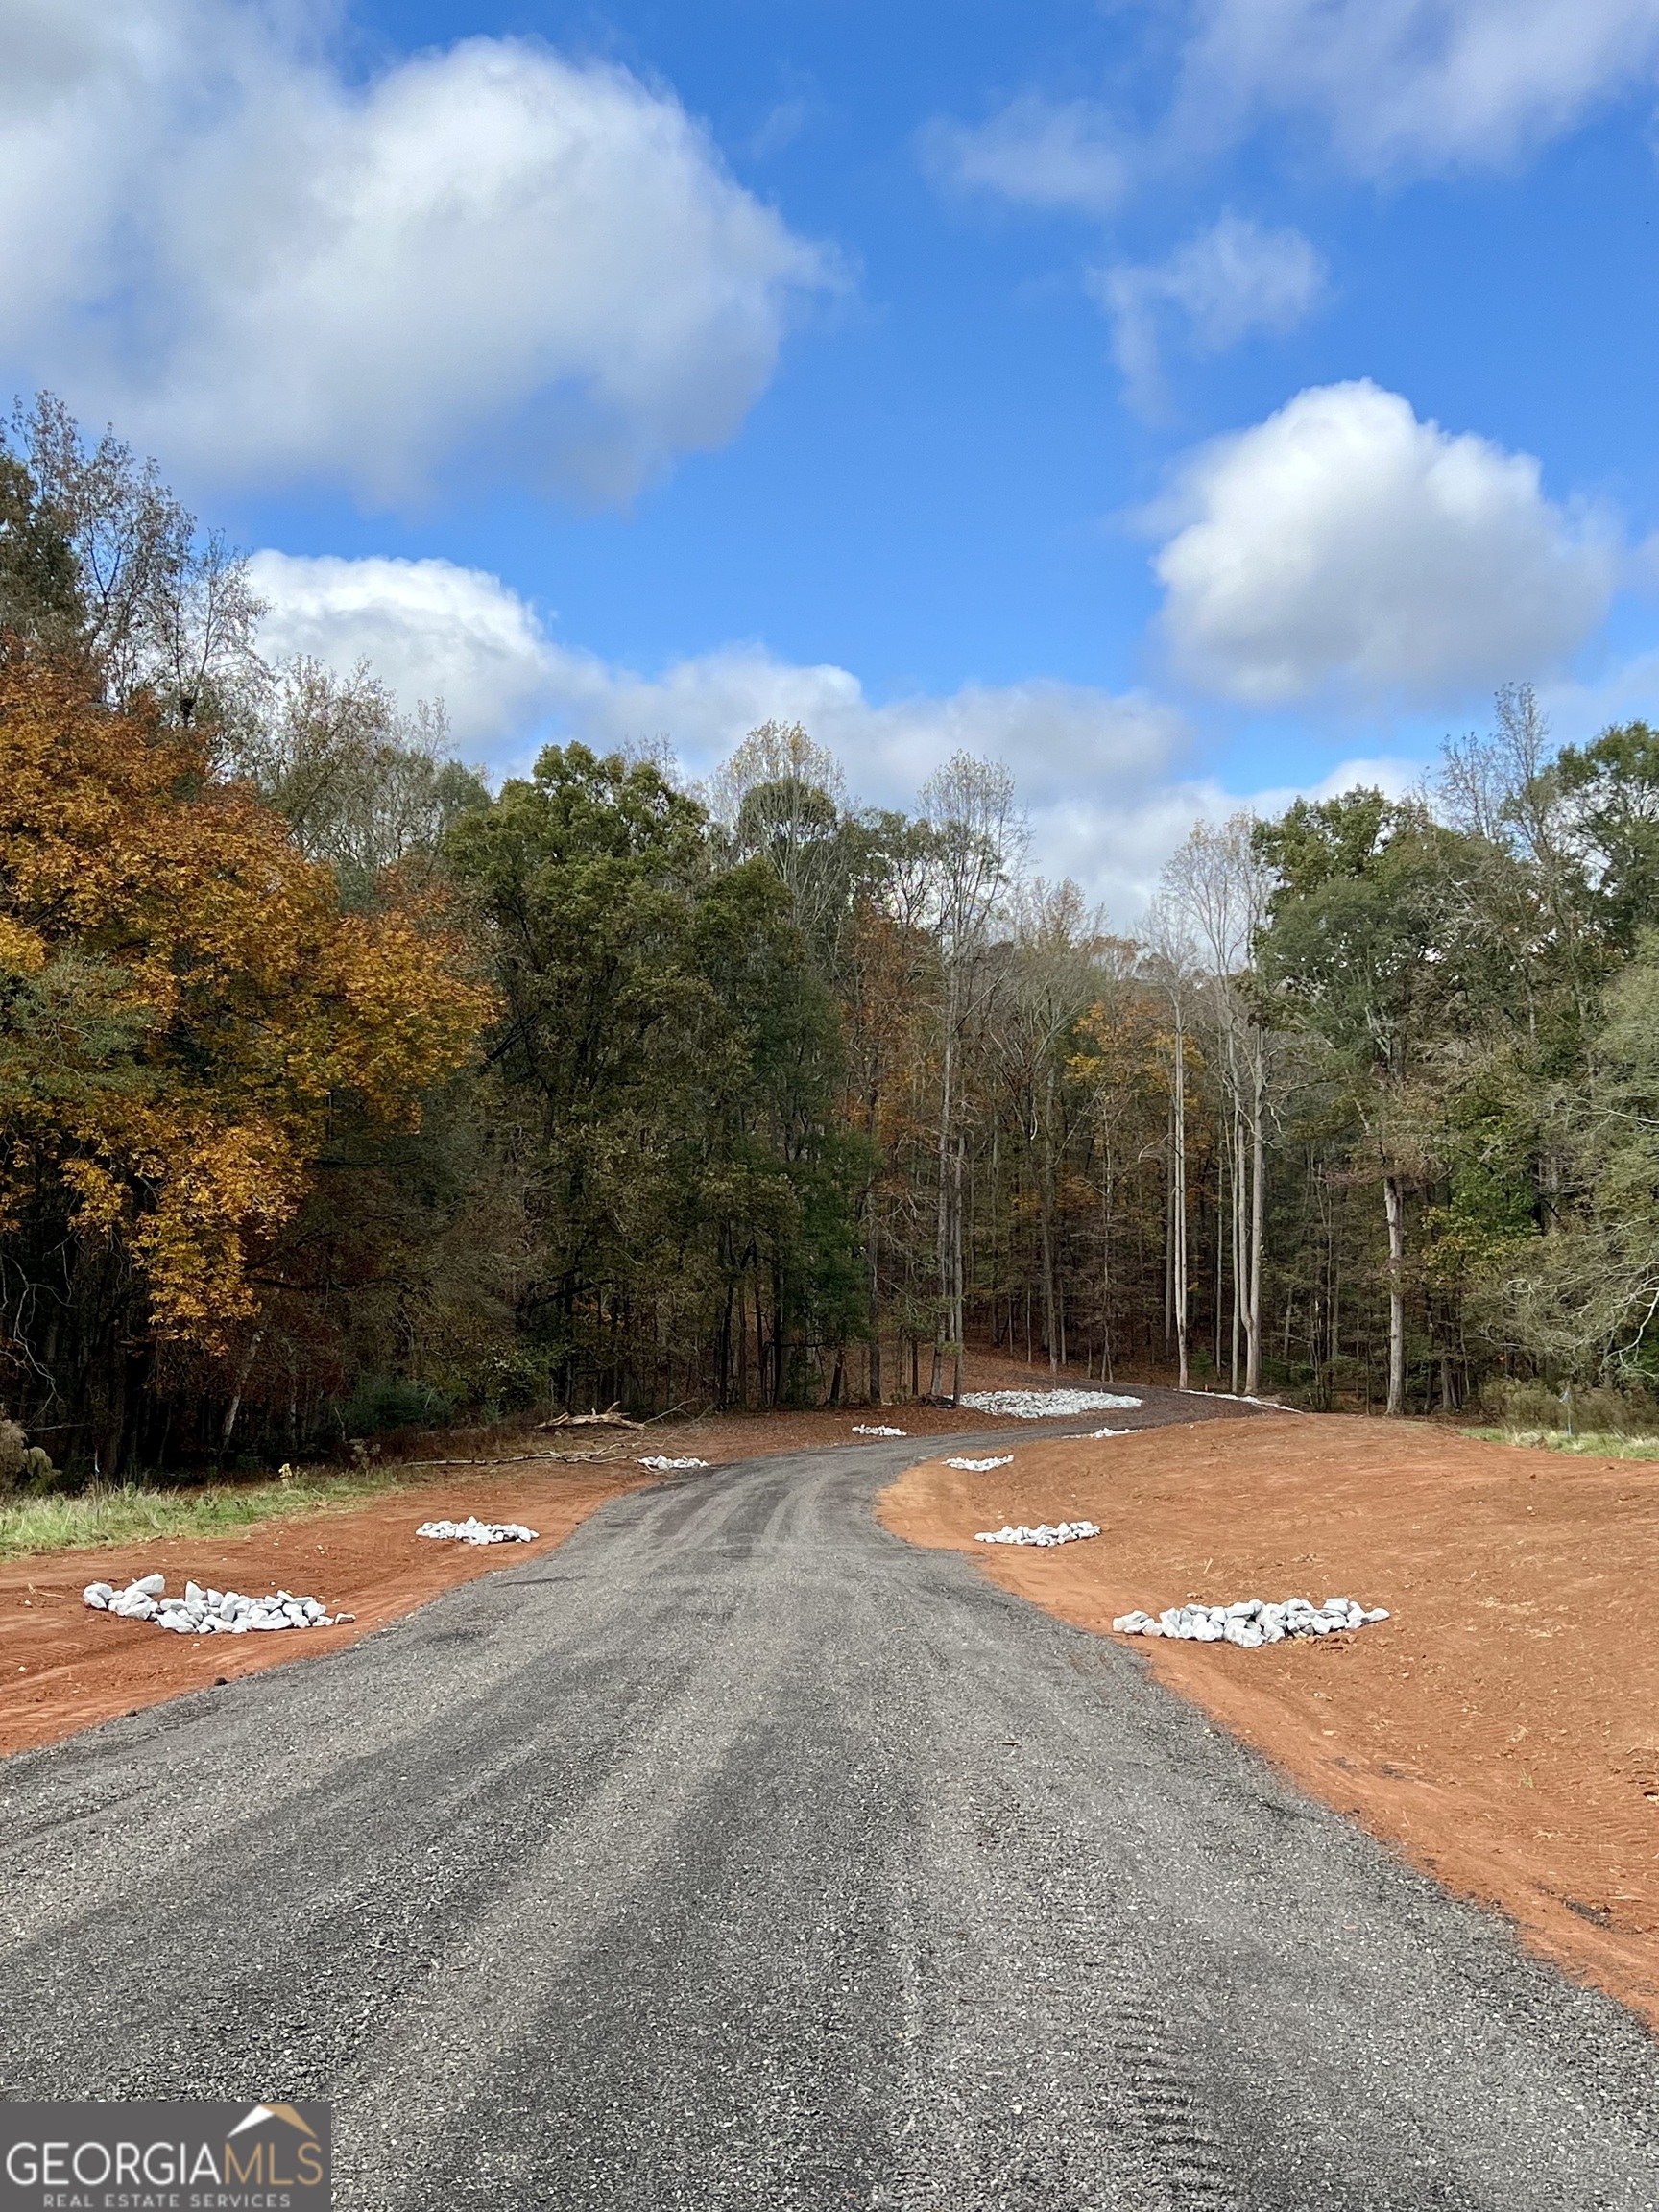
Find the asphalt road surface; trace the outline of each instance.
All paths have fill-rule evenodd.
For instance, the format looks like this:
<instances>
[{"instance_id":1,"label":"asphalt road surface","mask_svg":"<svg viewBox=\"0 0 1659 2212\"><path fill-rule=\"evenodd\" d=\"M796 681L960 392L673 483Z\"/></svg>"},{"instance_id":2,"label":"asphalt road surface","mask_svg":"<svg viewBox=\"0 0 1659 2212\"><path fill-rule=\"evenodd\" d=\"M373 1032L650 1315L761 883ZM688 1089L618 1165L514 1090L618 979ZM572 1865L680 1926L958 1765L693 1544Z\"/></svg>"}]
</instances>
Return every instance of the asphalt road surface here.
<instances>
[{"instance_id":1,"label":"asphalt road surface","mask_svg":"<svg viewBox=\"0 0 1659 2212\"><path fill-rule=\"evenodd\" d=\"M530 2207L1067 2212L1293 2212L1659 2206L1659 2050L1629 2014L1521 1954L1501 1922L1449 1900L1148 1679L1134 1655L1055 1623L979 1578L968 1558L909 1549L876 1525L873 1493L919 1453L912 1441L754 1461L615 1501L554 1553L469 1584L334 1657L274 1670L0 1764L0 2047L5 2097L332 2099L339 2206L437 2212ZM1147 1392L1147 1418L1190 1417L1193 1403Z\"/></svg>"}]
</instances>

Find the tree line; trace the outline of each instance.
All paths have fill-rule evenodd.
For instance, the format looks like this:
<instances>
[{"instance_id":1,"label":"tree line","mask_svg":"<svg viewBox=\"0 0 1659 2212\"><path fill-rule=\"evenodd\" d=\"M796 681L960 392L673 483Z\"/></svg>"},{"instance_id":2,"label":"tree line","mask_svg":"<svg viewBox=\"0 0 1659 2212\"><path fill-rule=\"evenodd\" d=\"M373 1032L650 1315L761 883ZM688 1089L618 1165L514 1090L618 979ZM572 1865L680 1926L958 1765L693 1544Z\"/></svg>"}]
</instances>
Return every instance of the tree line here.
<instances>
[{"instance_id":1,"label":"tree line","mask_svg":"<svg viewBox=\"0 0 1659 2212\"><path fill-rule=\"evenodd\" d=\"M1659 737L1639 722L1555 749L1529 691L1502 692L1490 734L1450 742L1434 774L1403 800L1369 789L1193 830L1135 935L1115 934L1075 887L1033 876L1007 771L959 755L902 811L854 805L836 761L799 726L771 722L743 738L706 788L685 788L662 749L554 745L499 790L453 757L440 707L405 712L373 671L262 660L248 571L112 434L93 442L47 397L11 421L0 469L0 1399L69 1479L318 1452L379 1431L619 1401L637 1410L954 1397L971 1338L1108 1380L1137 1372L1320 1406L1455 1411L1508 1388L1647 1387L1659 1294Z\"/></svg>"}]
</instances>

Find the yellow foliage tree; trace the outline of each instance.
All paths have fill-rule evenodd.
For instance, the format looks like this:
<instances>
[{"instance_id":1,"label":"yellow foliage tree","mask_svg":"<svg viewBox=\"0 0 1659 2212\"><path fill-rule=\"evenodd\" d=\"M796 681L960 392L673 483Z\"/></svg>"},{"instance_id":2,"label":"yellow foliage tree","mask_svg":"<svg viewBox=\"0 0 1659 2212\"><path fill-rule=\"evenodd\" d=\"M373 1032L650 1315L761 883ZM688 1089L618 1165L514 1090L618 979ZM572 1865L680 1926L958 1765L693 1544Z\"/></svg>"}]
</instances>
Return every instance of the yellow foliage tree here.
<instances>
[{"instance_id":1,"label":"yellow foliage tree","mask_svg":"<svg viewBox=\"0 0 1659 2212\"><path fill-rule=\"evenodd\" d=\"M340 1105L408 1124L418 1119L420 1090L465 1062L493 1008L488 990L467 973L459 945L421 910L368 917L341 913L330 871L304 861L278 817L212 775L203 739L144 711L109 712L73 670L14 651L0 661L0 1234L16 1224L55 1189L74 1238L119 1247L139 1278L156 1337L212 1354L258 1310L248 1259L295 1214Z\"/></svg>"}]
</instances>

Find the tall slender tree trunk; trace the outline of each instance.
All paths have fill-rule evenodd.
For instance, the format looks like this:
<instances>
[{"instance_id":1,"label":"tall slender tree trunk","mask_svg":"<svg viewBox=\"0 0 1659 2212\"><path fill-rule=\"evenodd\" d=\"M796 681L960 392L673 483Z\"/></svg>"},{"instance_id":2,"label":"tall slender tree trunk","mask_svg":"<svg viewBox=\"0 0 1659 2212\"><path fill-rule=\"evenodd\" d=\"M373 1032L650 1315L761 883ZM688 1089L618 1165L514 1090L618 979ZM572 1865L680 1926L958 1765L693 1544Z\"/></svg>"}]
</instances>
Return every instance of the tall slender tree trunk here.
<instances>
[{"instance_id":1,"label":"tall slender tree trunk","mask_svg":"<svg viewBox=\"0 0 1659 2212\"><path fill-rule=\"evenodd\" d=\"M1405 1235L1403 1191L1398 1178L1388 1173L1382 1178L1389 1250L1389 1337L1387 1414L1394 1417L1403 1413L1405 1390L1405 1349L1404 1283Z\"/></svg>"},{"instance_id":2,"label":"tall slender tree trunk","mask_svg":"<svg viewBox=\"0 0 1659 2212\"><path fill-rule=\"evenodd\" d=\"M1059 1371L1059 1354L1051 1197L1046 1186L1042 1192L1039 1209L1039 1234L1040 1259L1045 1322L1045 1337L1051 1374Z\"/></svg>"},{"instance_id":3,"label":"tall slender tree trunk","mask_svg":"<svg viewBox=\"0 0 1659 2212\"><path fill-rule=\"evenodd\" d=\"M266 1333L263 1325L254 1332L239 1367L235 1385L227 1411L222 1431L220 1450L223 1454L228 1450L237 1421L244 1393L254 1361Z\"/></svg>"},{"instance_id":4,"label":"tall slender tree trunk","mask_svg":"<svg viewBox=\"0 0 1659 2212\"><path fill-rule=\"evenodd\" d=\"M1112 1151L1107 1145L1105 1152L1102 1190L1102 1352L1104 1380L1113 1381L1113 1278L1111 1261L1112 1192Z\"/></svg>"},{"instance_id":5,"label":"tall slender tree trunk","mask_svg":"<svg viewBox=\"0 0 1659 2212\"><path fill-rule=\"evenodd\" d=\"M1164 1229L1164 1287L1165 1291L1164 1338L1166 1358L1174 1340L1175 1319L1175 1241L1176 1142L1176 1109L1172 1085L1168 1105L1167 1156Z\"/></svg>"},{"instance_id":6,"label":"tall slender tree trunk","mask_svg":"<svg viewBox=\"0 0 1659 2212\"><path fill-rule=\"evenodd\" d=\"M1174 1171L1172 1179L1173 1296L1179 1387L1184 1390L1190 1387L1189 1325L1189 1265L1187 1202L1187 1139L1185 1110L1185 1032L1178 1013L1174 1045Z\"/></svg>"},{"instance_id":7,"label":"tall slender tree trunk","mask_svg":"<svg viewBox=\"0 0 1659 2212\"><path fill-rule=\"evenodd\" d=\"M1042 1150L1040 1228L1046 1338L1051 1375L1058 1374L1065 1356L1063 1316L1058 1293L1055 1244L1056 1191L1057 1183L1054 1137L1055 1070L1051 1053L1046 1072L1042 1118Z\"/></svg>"},{"instance_id":8,"label":"tall slender tree trunk","mask_svg":"<svg viewBox=\"0 0 1659 2212\"><path fill-rule=\"evenodd\" d=\"M879 1222L877 1212L875 1180L873 1176L867 1183L865 1195L867 1229L868 1304L869 1334L867 1359L867 1395L872 1404L879 1406L884 1402L880 1327L881 1323L879 1289Z\"/></svg>"},{"instance_id":9,"label":"tall slender tree trunk","mask_svg":"<svg viewBox=\"0 0 1659 2212\"><path fill-rule=\"evenodd\" d=\"M1252 1152L1251 1174L1248 1291L1245 1306L1246 1364L1244 1387L1246 1395L1257 1396L1262 1388L1262 1289L1264 1225L1264 1107L1265 1074L1263 1040L1258 1031L1253 1074L1250 1137Z\"/></svg>"},{"instance_id":10,"label":"tall slender tree trunk","mask_svg":"<svg viewBox=\"0 0 1659 2212\"><path fill-rule=\"evenodd\" d=\"M1231 1215L1232 1228L1233 1291L1231 1316L1230 1389L1236 1395L1239 1390L1240 1354L1249 1262L1248 1193L1249 1190L1244 1116L1235 1101L1232 1158L1233 1184Z\"/></svg>"},{"instance_id":11,"label":"tall slender tree trunk","mask_svg":"<svg viewBox=\"0 0 1659 2212\"><path fill-rule=\"evenodd\" d=\"M954 1276L952 1261L959 1238L959 1227L953 1216L952 1138L956 1037L956 980L952 970L947 992L940 1113L937 1144L938 1201L937 1212L936 1255L939 1304L934 1344L929 1396L939 1398L942 1388L944 1353L952 1315Z\"/></svg>"},{"instance_id":12,"label":"tall slender tree trunk","mask_svg":"<svg viewBox=\"0 0 1659 2212\"><path fill-rule=\"evenodd\" d=\"M964 1383L965 1330L964 1189L966 1139L959 1133L953 1156L950 1332L953 1358L951 1403L959 1403Z\"/></svg>"}]
</instances>

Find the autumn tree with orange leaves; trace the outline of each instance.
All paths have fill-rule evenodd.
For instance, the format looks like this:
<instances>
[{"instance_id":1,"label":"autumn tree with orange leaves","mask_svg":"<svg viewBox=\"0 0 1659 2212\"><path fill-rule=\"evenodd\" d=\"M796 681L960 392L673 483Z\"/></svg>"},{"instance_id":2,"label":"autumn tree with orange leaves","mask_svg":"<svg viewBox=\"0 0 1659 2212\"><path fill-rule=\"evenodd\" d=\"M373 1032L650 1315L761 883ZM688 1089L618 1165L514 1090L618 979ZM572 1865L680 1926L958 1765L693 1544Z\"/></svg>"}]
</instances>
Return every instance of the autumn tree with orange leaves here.
<instances>
[{"instance_id":1,"label":"autumn tree with orange leaves","mask_svg":"<svg viewBox=\"0 0 1659 2212\"><path fill-rule=\"evenodd\" d=\"M11 1360L57 1395L60 1430L94 1450L105 1474L116 1471L146 1366L165 1345L219 1355L257 1313L254 1262L300 1210L333 1120L344 1109L393 1126L418 1120L421 1089L467 1061L493 1003L454 939L420 910L343 914L331 871L303 858L281 819L212 773L204 737L168 723L152 702L112 710L76 666L17 647L0 660L0 1214Z\"/></svg>"}]
</instances>

